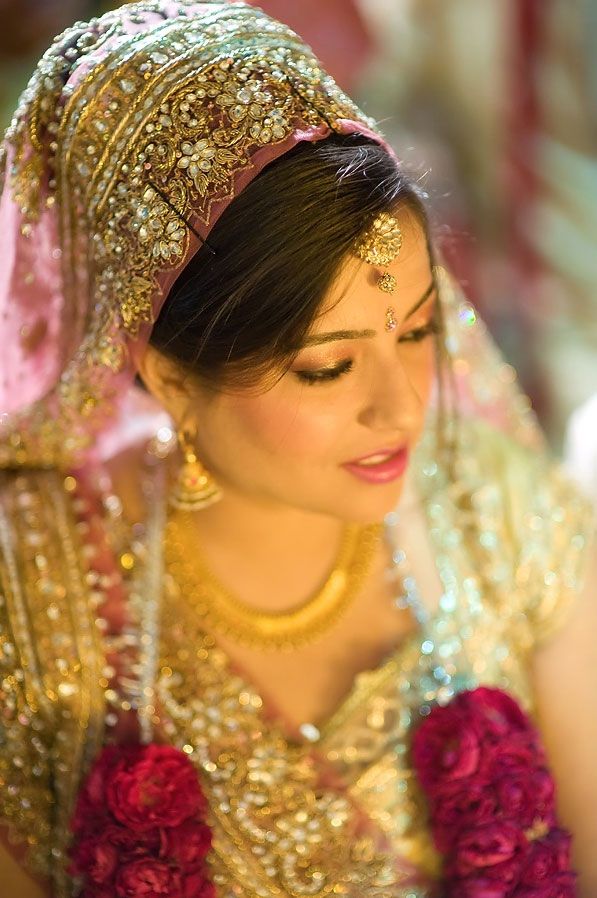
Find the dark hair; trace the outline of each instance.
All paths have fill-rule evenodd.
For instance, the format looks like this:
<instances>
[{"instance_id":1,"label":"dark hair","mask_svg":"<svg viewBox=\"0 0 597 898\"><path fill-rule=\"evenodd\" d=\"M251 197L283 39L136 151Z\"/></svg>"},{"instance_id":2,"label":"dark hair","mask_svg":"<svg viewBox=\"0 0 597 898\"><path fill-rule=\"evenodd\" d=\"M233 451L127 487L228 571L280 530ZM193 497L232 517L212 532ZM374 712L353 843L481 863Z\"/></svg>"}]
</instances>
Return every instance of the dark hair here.
<instances>
[{"instance_id":1,"label":"dark hair","mask_svg":"<svg viewBox=\"0 0 597 898\"><path fill-rule=\"evenodd\" d=\"M320 310L322 300L354 242L378 213L408 206L428 230L420 188L406 176L383 147L362 135L334 136L315 143L302 143L267 167L231 202L207 238L215 253L202 246L177 279L151 333L150 343L170 358L182 364L204 384L218 388L232 384L252 384L269 372L287 369Z\"/></svg>"}]
</instances>

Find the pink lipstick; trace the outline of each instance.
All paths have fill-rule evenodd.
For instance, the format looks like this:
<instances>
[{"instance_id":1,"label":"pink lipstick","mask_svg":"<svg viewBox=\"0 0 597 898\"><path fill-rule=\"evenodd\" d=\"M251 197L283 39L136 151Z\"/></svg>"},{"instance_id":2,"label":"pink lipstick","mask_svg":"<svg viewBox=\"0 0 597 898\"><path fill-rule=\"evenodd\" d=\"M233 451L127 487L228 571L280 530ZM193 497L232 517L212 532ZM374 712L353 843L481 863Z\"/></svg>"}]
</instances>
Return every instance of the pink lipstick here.
<instances>
[{"instance_id":1,"label":"pink lipstick","mask_svg":"<svg viewBox=\"0 0 597 898\"><path fill-rule=\"evenodd\" d=\"M408 447L403 447L397 450L384 450L341 465L349 472L367 482L374 483L386 483L391 482L401 477L407 468L409 456Z\"/></svg>"}]
</instances>

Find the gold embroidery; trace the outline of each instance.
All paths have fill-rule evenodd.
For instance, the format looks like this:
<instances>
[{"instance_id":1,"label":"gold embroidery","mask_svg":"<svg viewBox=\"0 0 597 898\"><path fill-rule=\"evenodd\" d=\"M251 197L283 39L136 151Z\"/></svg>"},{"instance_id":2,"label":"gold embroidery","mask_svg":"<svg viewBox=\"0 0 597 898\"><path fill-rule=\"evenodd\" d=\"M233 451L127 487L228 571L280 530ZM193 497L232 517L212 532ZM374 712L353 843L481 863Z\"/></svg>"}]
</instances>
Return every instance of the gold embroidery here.
<instances>
[{"instance_id":1,"label":"gold embroidery","mask_svg":"<svg viewBox=\"0 0 597 898\"><path fill-rule=\"evenodd\" d=\"M30 846L29 859L32 868L52 878L56 898L70 895L70 881L64 868L65 850L70 838L70 816L82 772L102 741L104 701L100 685L101 655L82 567L82 549L61 475L50 471L3 476L0 503L0 529L3 535L3 592L6 598L7 619L1 622L0 638L7 647L3 656L12 667L3 680L4 688L12 682L17 690L7 697L6 709L14 708L15 714L4 719L4 744L0 738L0 777L6 780L0 814Z\"/></svg>"},{"instance_id":2,"label":"gold embroidery","mask_svg":"<svg viewBox=\"0 0 597 898\"><path fill-rule=\"evenodd\" d=\"M368 839L357 836L353 809L342 793L329 790L320 784L317 763L307 750L289 745L273 723L263 724L261 697L229 669L224 656L204 632L171 583L163 612L163 619L176 622L163 629L161 669L157 690L158 700L165 713L166 730L173 743L186 750L198 769L209 799L215 835L213 865L214 879L223 896L323 896L329 894L388 896L397 894L386 887L400 883L400 875L392 871L393 863Z\"/></svg>"}]
</instances>

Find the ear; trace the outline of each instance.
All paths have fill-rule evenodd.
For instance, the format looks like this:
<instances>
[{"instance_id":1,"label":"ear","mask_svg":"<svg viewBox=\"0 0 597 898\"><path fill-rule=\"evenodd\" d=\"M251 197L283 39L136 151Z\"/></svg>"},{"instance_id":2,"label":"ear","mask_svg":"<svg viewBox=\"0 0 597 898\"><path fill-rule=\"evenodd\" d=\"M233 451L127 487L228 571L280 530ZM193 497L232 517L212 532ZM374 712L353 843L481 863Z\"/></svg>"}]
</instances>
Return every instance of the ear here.
<instances>
[{"instance_id":1,"label":"ear","mask_svg":"<svg viewBox=\"0 0 597 898\"><path fill-rule=\"evenodd\" d=\"M183 420L188 408L192 395L192 383L189 375L182 366L170 359L153 346L148 345L142 357L138 363L138 372L146 387L170 415L175 422L179 423Z\"/></svg>"}]
</instances>

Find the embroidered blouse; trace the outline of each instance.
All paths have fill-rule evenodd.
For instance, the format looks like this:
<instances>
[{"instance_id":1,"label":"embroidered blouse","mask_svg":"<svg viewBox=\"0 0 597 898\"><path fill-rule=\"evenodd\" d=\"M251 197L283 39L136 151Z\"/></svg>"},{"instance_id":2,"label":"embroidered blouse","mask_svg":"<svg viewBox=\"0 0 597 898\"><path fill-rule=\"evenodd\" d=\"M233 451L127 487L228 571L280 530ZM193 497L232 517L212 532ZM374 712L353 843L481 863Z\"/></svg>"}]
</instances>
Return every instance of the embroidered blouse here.
<instances>
[{"instance_id":1,"label":"embroidered blouse","mask_svg":"<svg viewBox=\"0 0 597 898\"><path fill-rule=\"evenodd\" d=\"M124 529L119 504L100 471L91 490L80 483L88 478L41 469L2 473L0 496L1 593L0 598L0 834L23 847L30 869L51 876L56 898L72 895L73 886L65 869L69 819L82 776L103 742L136 736L136 706L159 736L189 754L209 800L214 842L210 863L219 898L345 895L393 898L431 894L427 883L439 875L442 863L431 842L424 801L411 770L409 747L413 729L436 701L446 701L458 691L485 683L509 690L531 714L534 708L528 670L530 652L560 627L580 588L593 529L593 513L556 465L544 453L534 453L486 423L462 420L452 462L438 463L432 438L423 441L413 461L413 477L424 512L443 591L437 611L420 617L419 626L375 669L359 674L349 694L312 743L294 744L266 712L260 691L237 672L169 577L143 551L147 528ZM161 602L153 608L143 590L158 579ZM395 517L389 514L385 529L399 559ZM154 456L150 477L159 478L160 460ZM132 575L142 562L146 573L140 581ZM151 683L143 679L147 670L156 672Z\"/></svg>"}]
</instances>

